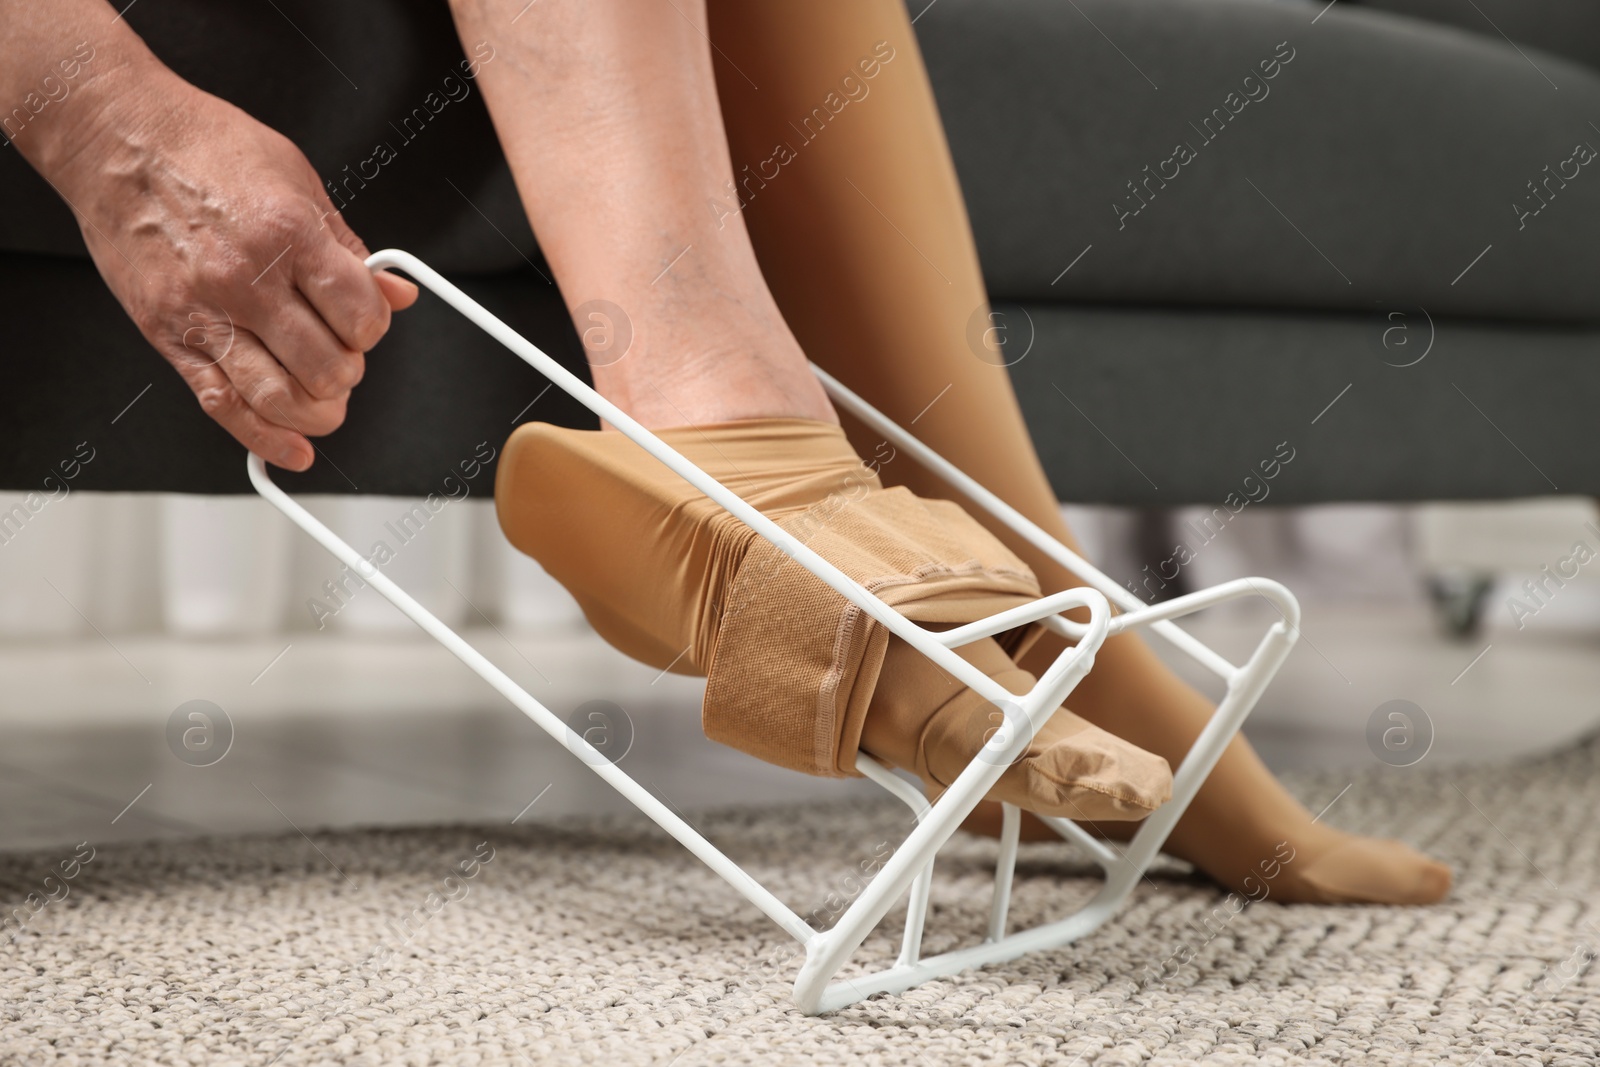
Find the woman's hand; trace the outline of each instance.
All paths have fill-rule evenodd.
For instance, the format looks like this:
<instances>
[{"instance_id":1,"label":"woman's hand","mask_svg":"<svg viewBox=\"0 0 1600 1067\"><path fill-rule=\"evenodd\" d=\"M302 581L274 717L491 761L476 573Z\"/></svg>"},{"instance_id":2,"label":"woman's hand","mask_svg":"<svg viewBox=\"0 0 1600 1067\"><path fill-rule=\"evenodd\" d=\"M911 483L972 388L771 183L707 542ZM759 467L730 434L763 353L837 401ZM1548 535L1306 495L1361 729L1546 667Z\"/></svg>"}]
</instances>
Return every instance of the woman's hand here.
<instances>
[{"instance_id":1,"label":"woman's hand","mask_svg":"<svg viewBox=\"0 0 1600 1067\"><path fill-rule=\"evenodd\" d=\"M70 203L100 274L147 339L183 376L207 412L251 451L282 467L304 471L315 458L309 437L329 434L343 422L350 391L363 377L364 355L387 331L391 311L409 306L418 295L415 286L395 275L370 273L362 263L368 250L334 209L309 161L290 141L237 108L188 84L151 57L121 63L99 77L109 82L69 132L36 165Z\"/></svg>"}]
</instances>

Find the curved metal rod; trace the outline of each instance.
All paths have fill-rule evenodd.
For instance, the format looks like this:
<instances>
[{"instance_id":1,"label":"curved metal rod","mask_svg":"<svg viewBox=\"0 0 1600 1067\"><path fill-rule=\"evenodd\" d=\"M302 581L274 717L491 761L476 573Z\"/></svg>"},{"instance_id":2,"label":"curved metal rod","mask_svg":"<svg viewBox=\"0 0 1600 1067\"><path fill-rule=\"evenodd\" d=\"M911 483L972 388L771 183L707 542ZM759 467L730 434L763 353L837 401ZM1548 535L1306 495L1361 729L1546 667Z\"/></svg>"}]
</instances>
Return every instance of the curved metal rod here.
<instances>
[{"instance_id":1,"label":"curved metal rod","mask_svg":"<svg viewBox=\"0 0 1600 1067\"><path fill-rule=\"evenodd\" d=\"M813 368L832 398L869 426L961 492L974 503L996 517L1033 546L1095 588L1121 609L1133 610L1145 605L1136 595L1115 582L1002 499L879 412L853 391L819 368ZM1153 625L1153 630L1214 672L1226 678L1233 668L1205 645L1167 619Z\"/></svg>"},{"instance_id":2,"label":"curved metal rod","mask_svg":"<svg viewBox=\"0 0 1600 1067\"><path fill-rule=\"evenodd\" d=\"M1002 803L1002 826L987 936L989 942L998 942L1004 939L1020 834L1021 810L1009 803Z\"/></svg>"},{"instance_id":3,"label":"curved metal rod","mask_svg":"<svg viewBox=\"0 0 1600 1067\"><path fill-rule=\"evenodd\" d=\"M920 955L921 942L931 890L931 881L936 853L924 866L912 885L908 905L905 929L897 966L909 966L916 963ZM857 755L856 767L862 774L882 787L908 806L919 823L931 808L923 793L909 782L882 765L864 751Z\"/></svg>"},{"instance_id":4,"label":"curved metal rod","mask_svg":"<svg viewBox=\"0 0 1600 1067\"><path fill-rule=\"evenodd\" d=\"M1273 606L1292 629L1299 629L1301 610L1297 600L1289 590L1276 580L1260 577L1247 577L1233 580L1154 604L1120 613L1111 619L1110 632L1116 633L1173 619L1203 610L1221 603L1250 596L1260 597ZM1086 624L1064 620L1062 632L1076 637L1086 629Z\"/></svg>"},{"instance_id":5,"label":"curved metal rod","mask_svg":"<svg viewBox=\"0 0 1600 1067\"><path fill-rule=\"evenodd\" d=\"M1095 591L1079 587L1048 595L1032 602L956 628L938 632L935 637L947 647L956 648L980 639L1051 616L1059 616L1062 611L1089 606L1089 597L1101 595ZM1072 635L1079 638L1088 632L1090 624L1074 624L1082 627L1082 632ZM1116 621L1112 617L1107 626Z\"/></svg>"}]
</instances>

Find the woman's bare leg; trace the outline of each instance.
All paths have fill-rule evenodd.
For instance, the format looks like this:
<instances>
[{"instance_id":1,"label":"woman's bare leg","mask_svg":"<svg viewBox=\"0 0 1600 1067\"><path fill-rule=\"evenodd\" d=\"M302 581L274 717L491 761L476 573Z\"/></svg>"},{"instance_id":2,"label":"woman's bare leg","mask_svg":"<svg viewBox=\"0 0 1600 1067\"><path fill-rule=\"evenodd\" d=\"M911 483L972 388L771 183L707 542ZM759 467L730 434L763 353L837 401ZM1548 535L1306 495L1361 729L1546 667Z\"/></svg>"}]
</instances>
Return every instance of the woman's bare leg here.
<instances>
[{"instance_id":1,"label":"woman's bare leg","mask_svg":"<svg viewBox=\"0 0 1600 1067\"><path fill-rule=\"evenodd\" d=\"M1074 545L1031 443L1005 370L971 350L968 326L975 314L987 314L987 299L958 183L909 21L901 0L712 0L711 31L718 48L717 75L748 225L768 283L806 353L1053 535ZM1401 846L1343 834L1317 822L1276 780L1242 738L1228 749L1169 840L1168 848L1231 887L1246 889L1287 842L1297 855L1271 885L1276 899L1432 900L1448 890L1448 870ZM1178 765L1212 712L1211 703L1172 674L1136 634L1111 638L1070 703L1081 716ZM1047 591L1081 584L1066 570L990 521L989 526L1033 567ZM949 488L903 457L882 467L882 477L929 496L951 496ZM1064 646L1044 641L1022 665L1037 673ZM877 441L845 418L859 451L869 454Z\"/></svg>"},{"instance_id":2,"label":"woman's bare leg","mask_svg":"<svg viewBox=\"0 0 1600 1067\"><path fill-rule=\"evenodd\" d=\"M649 427L704 424L768 416L791 416L838 421L763 280L741 219L719 220L705 205L733 177L709 61L703 1L615 0L594 4L570 0L451 0L461 40L493 46L495 60L483 66L478 79L542 250L583 333L588 301L607 301L621 309L634 336L626 357L593 365L596 389Z\"/></svg>"}]
</instances>

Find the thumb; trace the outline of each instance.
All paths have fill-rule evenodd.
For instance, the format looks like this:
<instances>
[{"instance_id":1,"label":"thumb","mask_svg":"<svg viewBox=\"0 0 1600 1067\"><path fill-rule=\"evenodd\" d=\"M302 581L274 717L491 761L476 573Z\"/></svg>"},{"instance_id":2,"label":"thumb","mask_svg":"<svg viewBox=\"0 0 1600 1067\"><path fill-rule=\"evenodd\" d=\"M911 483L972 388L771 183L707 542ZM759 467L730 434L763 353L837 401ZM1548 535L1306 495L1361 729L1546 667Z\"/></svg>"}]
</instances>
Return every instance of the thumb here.
<instances>
[{"instance_id":1,"label":"thumb","mask_svg":"<svg viewBox=\"0 0 1600 1067\"><path fill-rule=\"evenodd\" d=\"M416 284L387 270L381 270L375 273L374 277L382 294L392 310L396 311L408 308L417 301L419 290Z\"/></svg>"},{"instance_id":2,"label":"thumb","mask_svg":"<svg viewBox=\"0 0 1600 1067\"><path fill-rule=\"evenodd\" d=\"M373 275L382 295L392 310L402 310L414 304L419 294L418 287L412 282L386 270L380 270ZM364 263L370 253L364 242L354 232L329 200L324 207L323 221L338 244L353 254Z\"/></svg>"}]
</instances>

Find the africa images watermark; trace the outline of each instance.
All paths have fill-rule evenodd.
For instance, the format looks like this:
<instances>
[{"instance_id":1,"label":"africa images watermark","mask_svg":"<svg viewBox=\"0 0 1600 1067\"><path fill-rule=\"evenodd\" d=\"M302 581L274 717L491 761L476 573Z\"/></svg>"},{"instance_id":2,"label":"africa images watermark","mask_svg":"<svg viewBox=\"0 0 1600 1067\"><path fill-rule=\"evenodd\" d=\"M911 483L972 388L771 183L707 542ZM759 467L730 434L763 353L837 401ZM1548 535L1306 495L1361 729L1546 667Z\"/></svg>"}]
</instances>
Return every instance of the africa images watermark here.
<instances>
[{"instance_id":1,"label":"africa images watermark","mask_svg":"<svg viewBox=\"0 0 1600 1067\"><path fill-rule=\"evenodd\" d=\"M707 202L720 230L724 227L727 219L743 211L765 185L779 176L783 167L798 158L800 149L818 138L829 123L839 116L850 103L865 101L871 90L869 82L880 74L883 67L896 57L896 50L886 41L878 41L873 47L870 55L862 58L840 79L838 88L828 92L820 103L796 123L792 121L788 125L796 133L798 145L788 139L778 142L768 157L754 165L745 164L738 175L724 187L728 199L709 198Z\"/></svg>"},{"instance_id":2,"label":"africa images watermark","mask_svg":"<svg viewBox=\"0 0 1600 1067\"><path fill-rule=\"evenodd\" d=\"M77 44L73 53L56 64L61 76L52 73L44 76L36 89L26 94L21 104L0 117L0 133L4 133L4 144L9 145L52 104L61 104L71 95L73 81L83 72L83 67L95 58L95 48L86 41Z\"/></svg>"},{"instance_id":3,"label":"africa images watermark","mask_svg":"<svg viewBox=\"0 0 1600 1067\"><path fill-rule=\"evenodd\" d=\"M459 103L467 99L472 91L471 83L478 75L482 66L495 59L495 48L486 42L481 42L473 48L473 57L464 59L459 63L460 77L453 73L445 76L439 89L430 90L419 105L401 119L399 125L389 123L399 136L399 148L412 143L430 123L452 103ZM389 141L379 141L368 156L353 165L347 164L342 168L340 177L324 180L325 188L336 210L342 212L368 182L376 179L384 167L399 157L398 147Z\"/></svg>"},{"instance_id":4,"label":"africa images watermark","mask_svg":"<svg viewBox=\"0 0 1600 1067\"><path fill-rule=\"evenodd\" d=\"M54 472L46 475L42 482L44 494L37 490L29 491L19 503L0 513L0 545L9 545L29 522L49 504L70 495L71 489L69 484L96 455L96 450L86 441L78 443L73 455L58 462L59 476Z\"/></svg>"},{"instance_id":5,"label":"africa images watermark","mask_svg":"<svg viewBox=\"0 0 1600 1067\"><path fill-rule=\"evenodd\" d=\"M1555 200L1558 190L1565 189L1568 182L1579 177L1583 167L1598 157L1594 147L1586 142L1576 144L1570 157L1557 163L1554 170L1548 163L1543 168L1543 177L1530 180L1526 183L1530 194L1524 201L1514 201L1511 205L1519 223L1518 231L1526 228L1528 219L1538 215ZM1565 169L1566 165L1571 167L1570 173Z\"/></svg>"},{"instance_id":6,"label":"africa images watermark","mask_svg":"<svg viewBox=\"0 0 1600 1067\"><path fill-rule=\"evenodd\" d=\"M1198 925L1198 941L1181 944L1156 967L1146 965L1144 979L1145 986L1166 982L1177 976L1183 966L1190 962L1240 914L1252 903L1258 903L1270 896L1270 884L1296 856L1296 850L1286 841L1281 841L1274 847L1274 854L1256 865L1252 873L1243 878L1244 895L1231 891Z\"/></svg>"},{"instance_id":7,"label":"africa images watermark","mask_svg":"<svg viewBox=\"0 0 1600 1067\"><path fill-rule=\"evenodd\" d=\"M1167 588L1167 583L1176 579L1183 567L1193 562L1203 548L1217 538L1231 521L1251 504L1266 501L1272 489L1267 483L1281 473L1284 466L1293 461L1297 452L1285 441L1278 444L1272 456L1258 462L1259 477L1253 472L1245 476L1239 490L1229 492L1221 505L1196 522L1189 520L1183 525L1185 539L1174 546L1173 555L1155 565L1154 572L1149 564L1145 565L1140 589L1131 580L1125 583L1128 589L1152 602Z\"/></svg>"},{"instance_id":8,"label":"africa images watermark","mask_svg":"<svg viewBox=\"0 0 1600 1067\"><path fill-rule=\"evenodd\" d=\"M96 850L88 841L79 844L69 858L61 861L40 882L43 892L29 891L22 904L10 909L8 914L0 921L0 930L11 930L10 943L14 943L27 930L34 919L52 903L65 900L70 894L70 884L95 857Z\"/></svg>"},{"instance_id":9,"label":"africa images watermark","mask_svg":"<svg viewBox=\"0 0 1600 1067\"><path fill-rule=\"evenodd\" d=\"M1507 607L1519 630L1525 628L1527 620L1539 614L1569 581L1577 578L1582 568L1595 559L1598 553L1596 546L1600 544L1600 528L1592 521L1582 527L1586 533L1594 535L1595 546L1585 539L1575 541L1569 553L1557 560L1554 565L1546 564L1540 568L1539 577L1526 580L1521 590L1525 597L1512 596L1507 598Z\"/></svg>"},{"instance_id":10,"label":"africa images watermark","mask_svg":"<svg viewBox=\"0 0 1600 1067\"><path fill-rule=\"evenodd\" d=\"M897 849L887 841L881 841L872 848L871 854L846 870L823 896L818 904L802 915L807 924L819 932L829 930L871 883L893 856ZM752 962L740 977L741 984L755 971L764 974L781 973L806 957L805 946L786 939L767 954Z\"/></svg>"},{"instance_id":11,"label":"africa images watermark","mask_svg":"<svg viewBox=\"0 0 1600 1067\"><path fill-rule=\"evenodd\" d=\"M1278 44L1272 57L1258 62L1259 78L1254 72L1245 76L1242 83L1242 97L1239 90L1232 90L1223 98L1223 102L1202 119L1200 125L1189 123L1200 139L1199 147L1186 140L1177 144L1170 156L1157 162L1154 172L1149 164L1143 166L1143 177L1129 180L1126 184L1131 194L1112 204L1121 231L1126 228L1127 220L1139 214L1155 199L1157 191L1166 188L1167 183L1178 179L1185 167L1199 158L1200 150L1212 143L1252 102L1261 103L1272 92L1268 82L1277 77L1296 56L1296 50L1285 41Z\"/></svg>"},{"instance_id":12,"label":"africa images watermark","mask_svg":"<svg viewBox=\"0 0 1600 1067\"><path fill-rule=\"evenodd\" d=\"M386 936L370 952L365 962L377 966L385 964L411 944L425 925L444 911L449 905L463 900L471 893L471 883L496 856L496 850L486 839L475 846L472 855L460 861L442 876L436 886L428 891L420 904L411 910L400 921L392 918L386 923L387 931L393 938Z\"/></svg>"},{"instance_id":13,"label":"africa images watermark","mask_svg":"<svg viewBox=\"0 0 1600 1067\"><path fill-rule=\"evenodd\" d=\"M322 590L327 599L307 598L306 606L319 630L324 629L329 619L335 617L367 583L367 578L394 559L399 550L419 536L425 527L452 502L466 499L472 490L470 484L498 454L486 441L478 443L474 456L458 462L461 479L452 472L443 479L443 493L429 493L420 503L414 504L395 519L384 524L385 528L396 541L394 548L380 538L362 560L364 566L353 569L347 564L342 566L338 575L322 582Z\"/></svg>"}]
</instances>

